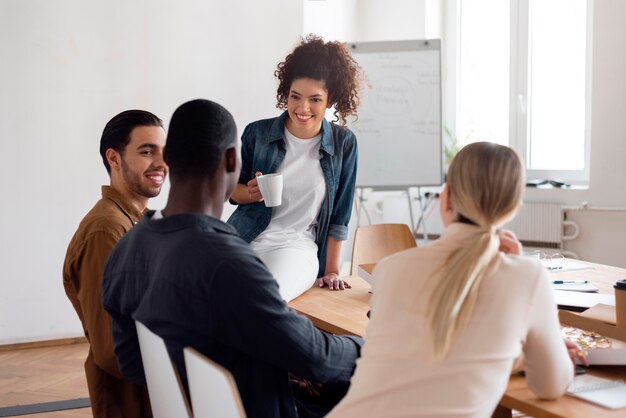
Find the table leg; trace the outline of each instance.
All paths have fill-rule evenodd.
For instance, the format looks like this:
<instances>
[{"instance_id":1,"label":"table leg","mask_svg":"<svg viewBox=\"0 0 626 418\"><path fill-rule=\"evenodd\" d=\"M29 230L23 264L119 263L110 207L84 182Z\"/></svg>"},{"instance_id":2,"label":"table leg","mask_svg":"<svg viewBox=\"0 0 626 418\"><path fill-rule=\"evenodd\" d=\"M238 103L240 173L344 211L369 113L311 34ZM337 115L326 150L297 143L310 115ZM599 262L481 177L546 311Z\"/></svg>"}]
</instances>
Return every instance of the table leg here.
<instances>
[{"instance_id":1,"label":"table leg","mask_svg":"<svg viewBox=\"0 0 626 418\"><path fill-rule=\"evenodd\" d=\"M498 405L492 415L492 418L512 418L512 410L507 408L500 405Z\"/></svg>"}]
</instances>

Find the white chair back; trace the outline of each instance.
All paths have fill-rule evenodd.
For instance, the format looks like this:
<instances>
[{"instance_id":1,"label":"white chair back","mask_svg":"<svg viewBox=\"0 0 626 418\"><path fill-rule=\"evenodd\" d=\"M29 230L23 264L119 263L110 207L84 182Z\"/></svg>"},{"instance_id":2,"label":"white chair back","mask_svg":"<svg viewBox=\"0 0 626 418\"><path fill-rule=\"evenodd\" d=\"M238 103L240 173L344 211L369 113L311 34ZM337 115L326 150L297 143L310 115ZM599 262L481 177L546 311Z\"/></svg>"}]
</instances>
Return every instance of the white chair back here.
<instances>
[{"instance_id":1,"label":"white chair back","mask_svg":"<svg viewBox=\"0 0 626 418\"><path fill-rule=\"evenodd\" d=\"M184 349L184 354L191 401L195 418L245 418L245 413L234 378L229 371L190 347Z\"/></svg>"},{"instance_id":2,"label":"white chair back","mask_svg":"<svg viewBox=\"0 0 626 418\"><path fill-rule=\"evenodd\" d=\"M152 411L154 418L171 418L175 417L188 418L192 416L179 378L169 356L163 339L148 329L145 325L136 321L136 326L144 369Z\"/></svg>"}]
</instances>

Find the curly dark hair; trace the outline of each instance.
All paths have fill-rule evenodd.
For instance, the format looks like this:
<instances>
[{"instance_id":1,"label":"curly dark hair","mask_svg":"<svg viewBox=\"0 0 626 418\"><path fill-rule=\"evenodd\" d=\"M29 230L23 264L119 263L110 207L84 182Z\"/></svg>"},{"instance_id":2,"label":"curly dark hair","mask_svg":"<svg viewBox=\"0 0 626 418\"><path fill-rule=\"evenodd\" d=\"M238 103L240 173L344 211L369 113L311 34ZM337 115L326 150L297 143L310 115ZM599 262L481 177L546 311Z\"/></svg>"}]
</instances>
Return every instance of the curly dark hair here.
<instances>
[{"instance_id":1,"label":"curly dark hair","mask_svg":"<svg viewBox=\"0 0 626 418\"><path fill-rule=\"evenodd\" d=\"M326 42L318 36L309 33L283 61L279 63L274 73L280 82L277 91L277 108L283 110L287 109L287 101L292 83L295 79L308 78L324 81L329 97L329 103L335 107L334 115L336 119L332 122L341 121L341 125L346 125L346 116L356 116L360 100L359 95L362 75L361 68L350 54L346 44L335 41L331 42Z\"/></svg>"}]
</instances>

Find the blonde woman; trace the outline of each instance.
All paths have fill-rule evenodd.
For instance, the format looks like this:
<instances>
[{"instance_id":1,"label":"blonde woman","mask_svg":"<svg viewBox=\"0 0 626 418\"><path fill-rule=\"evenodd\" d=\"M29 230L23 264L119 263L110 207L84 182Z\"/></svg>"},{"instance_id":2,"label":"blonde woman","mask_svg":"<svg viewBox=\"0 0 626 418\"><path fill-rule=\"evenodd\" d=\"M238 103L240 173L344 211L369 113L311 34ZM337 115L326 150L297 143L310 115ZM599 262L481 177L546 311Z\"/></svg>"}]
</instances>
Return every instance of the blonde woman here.
<instances>
[{"instance_id":1,"label":"blonde woman","mask_svg":"<svg viewBox=\"0 0 626 418\"><path fill-rule=\"evenodd\" d=\"M511 232L499 233L499 227L512 218L521 204L525 181L522 163L514 151L507 147L491 143L474 143L463 148L452 162L440 201L441 217L446 228L440 239L430 246L408 250L385 259L374 271L375 286L372 301L371 320L366 335L366 341L347 395L329 417L490 417L505 390L514 360L524 353L529 387L541 398L551 399L562 395L573 377L574 368L567 349L578 352L576 345L566 346L560 334L555 303L546 270L535 260L518 257L522 247Z\"/></svg>"}]
</instances>

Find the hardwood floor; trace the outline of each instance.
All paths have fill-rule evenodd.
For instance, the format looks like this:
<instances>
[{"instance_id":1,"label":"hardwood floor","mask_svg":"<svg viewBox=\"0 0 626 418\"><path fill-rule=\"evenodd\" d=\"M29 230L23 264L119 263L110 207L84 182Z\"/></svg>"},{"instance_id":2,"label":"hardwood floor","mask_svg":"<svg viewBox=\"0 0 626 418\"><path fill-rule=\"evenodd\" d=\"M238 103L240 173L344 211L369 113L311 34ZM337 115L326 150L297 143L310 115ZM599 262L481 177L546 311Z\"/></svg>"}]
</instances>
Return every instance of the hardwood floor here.
<instances>
[{"instance_id":1,"label":"hardwood floor","mask_svg":"<svg viewBox=\"0 0 626 418\"><path fill-rule=\"evenodd\" d=\"M50 412L38 414L25 415L23 418L37 418L41 417L62 418L79 418L92 417L91 408L81 408L83 409L78 409L62 411Z\"/></svg>"},{"instance_id":2,"label":"hardwood floor","mask_svg":"<svg viewBox=\"0 0 626 418\"><path fill-rule=\"evenodd\" d=\"M0 351L0 407L30 404L82 398L88 398L88 393L83 366L88 350L88 344L84 343L48 347L19 349L7 351ZM28 415L24 417L34 417L77 418L92 417L90 408L77 409Z\"/></svg>"},{"instance_id":3,"label":"hardwood floor","mask_svg":"<svg viewBox=\"0 0 626 418\"><path fill-rule=\"evenodd\" d=\"M10 406L31 404L82 398L88 398L88 393L83 366L88 350L88 343L78 343L58 346L35 348L24 348L12 350L0 350L0 408ZM90 408L77 409L36 414L24 415L25 418L39 418L43 417L58 418L81 418L92 417ZM526 417L523 415L514 413L513 417Z\"/></svg>"}]
</instances>

